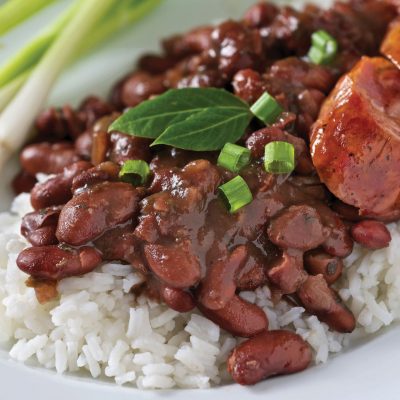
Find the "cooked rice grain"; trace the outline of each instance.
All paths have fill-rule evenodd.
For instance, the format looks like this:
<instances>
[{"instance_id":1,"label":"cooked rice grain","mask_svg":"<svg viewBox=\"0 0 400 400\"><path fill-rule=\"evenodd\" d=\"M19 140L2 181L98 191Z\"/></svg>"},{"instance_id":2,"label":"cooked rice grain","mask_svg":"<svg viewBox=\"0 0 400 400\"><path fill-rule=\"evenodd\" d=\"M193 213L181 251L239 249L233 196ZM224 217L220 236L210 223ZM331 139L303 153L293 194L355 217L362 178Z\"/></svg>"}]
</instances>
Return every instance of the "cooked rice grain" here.
<instances>
[{"instance_id":1,"label":"cooked rice grain","mask_svg":"<svg viewBox=\"0 0 400 400\"><path fill-rule=\"evenodd\" d=\"M128 266L109 262L88 275L63 280L59 285L60 299L49 304L39 305L33 289L25 286L26 275L17 268L15 261L18 253L29 244L19 234L20 218L30 210L29 195L23 194L16 198L9 213L0 213L0 341L14 343L10 349L10 357L18 361L34 360L46 368L55 369L59 374L87 370L93 377L112 378L119 385L128 384L142 389L205 388L230 381L224 363L238 340L196 312L181 314L143 297L136 298L128 293L131 287L141 282L143 278ZM345 271L338 287L339 293L357 318L357 329L351 334L341 334L332 331L314 316L309 316L302 307L291 307L283 301L273 307L268 287L260 288L253 292L242 292L241 297L258 305L267 313L271 329L281 328L292 329L302 336L313 348L315 363L326 362L330 354L339 352L358 338L377 331L400 319L400 224L390 224L392 240L389 248L371 252L356 246L353 252L345 261Z\"/></svg>"}]
</instances>

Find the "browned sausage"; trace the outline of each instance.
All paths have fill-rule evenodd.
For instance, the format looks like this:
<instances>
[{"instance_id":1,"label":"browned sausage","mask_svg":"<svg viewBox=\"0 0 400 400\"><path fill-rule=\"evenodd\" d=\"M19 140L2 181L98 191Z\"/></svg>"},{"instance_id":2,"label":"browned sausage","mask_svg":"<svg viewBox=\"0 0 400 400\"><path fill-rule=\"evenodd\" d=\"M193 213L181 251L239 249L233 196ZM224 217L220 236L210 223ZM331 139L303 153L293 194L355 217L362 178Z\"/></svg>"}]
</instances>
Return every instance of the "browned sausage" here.
<instances>
[{"instance_id":1,"label":"browned sausage","mask_svg":"<svg viewBox=\"0 0 400 400\"><path fill-rule=\"evenodd\" d=\"M217 261L210 266L205 277L202 282L198 295L199 300L206 308L214 310L222 309L235 294L236 288L236 284L235 279L240 267L244 262L247 256L246 246L242 245L237 247L229 254L227 258Z\"/></svg>"},{"instance_id":2,"label":"browned sausage","mask_svg":"<svg viewBox=\"0 0 400 400\"><path fill-rule=\"evenodd\" d=\"M98 251L91 247L83 247L79 249L66 248L65 246L44 246L40 247L33 247L23 250L19 255L16 262L19 268L26 273L37 279L59 280L68 277L86 274L96 268L102 262L101 257Z\"/></svg>"},{"instance_id":3,"label":"browned sausage","mask_svg":"<svg viewBox=\"0 0 400 400\"><path fill-rule=\"evenodd\" d=\"M320 216L314 208L305 205L299 206L292 206L285 210L277 217L272 220L268 229L268 234L269 238L273 243L282 248L292 248L304 250L309 250L315 248L323 243L326 239L329 233L328 229L323 227Z\"/></svg>"},{"instance_id":4,"label":"browned sausage","mask_svg":"<svg viewBox=\"0 0 400 400\"><path fill-rule=\"evenodd\" d=\"M268 328L268 320L263 310L256 305L250 303L235 295L226 305L224 308L217 310L210 310L206 308L198 301L197 305L200 311L209 319L227 331L234 335L242 337L252 337Z\"/></svg>"},{"instance_id":5,"label":"browned sausage","mask_svg":"<svg viewBox=\"0 0 400 400\"><path fill-rule=\"evenodd\" d=\"M383 54L393 63L400 69L400 18L397 18L391 23L386 36L383 41L380 49L382 54Z\"/></svg>"},{"instance_id":6,"label":"browned sausage","mask_svg":"<svg viewBox=\"0 0 400 400\"><path fill-rule=\"evenodd\" d=\"M59 215L61 211L61 207L52 207L38 211L35 211L27 214L23 217L21 225L21 234L34 246L40 246L57 244L58 242L55 234Z\"/></svg>"},{"instance_id":7,"label":"browned sausage","mask_svg":"<svg viewBox=\"0 0 400 400\"><path fill-rule=\"evenodd\" d=\"M339 332L352 332L355 327L355 319L352 313L342 304L333 290L329 288L322 274L316 276L309 276L305 283L300 288L297 293L302 303L306 310L315 315L323 322L327 323L330 328Z\"/></svg>"},{"instance_id":8,"label":"browned sausage","mask_svg":"<svg viewBox=\"0 0 400 400\"><path fill-rule=\"evenodd\" d=\"M383 223L378 221L368 220L363 221L359 222L352 227L351 232L353 239L360 244L365 247L371 249L379 249L383 248L388 247L391 240L391 234Z\"/></svg>"},{"instance_id":9,"label":"browned sausage","mask_svg":"<svg viewBox=\"0 0 400 400\"><path fill-rule=\"evenodd\" d=\"M68 142L62 142L53 144L46 142L41 142L43 143L29 145L23 149L20 155L20 162L23 169L28 173L33 176L40 172L47 174L54 174L61 173L65 167L79 160L80 158L77 154L73 145Z\"/></svg>"},{"instance_id":10,"label":"browned sausage","mask_svg":"<svg viewBox=\"0 0 400 400\"><path fill-rule=\"evenodd\" d=\"M191 311L195 306L195 302L193 297L190 293L178 288L170 287L162 285L161 290L161 296L164 301L168 306L174 310L182 313Z\"/></svg>"},{"instance_id":11,"label":"browned sausage","mask_svg":"<svg viewBox=\"0 0 400 400\"><path fill-rule=\"evenodd\" d=\"M103 182L73 197L64 207L60 215L59 221L56 234L59 241L78 246L95 239L107 230L125 222L132 218L136 213L138 209L139 193L132 185L120 182Z\"/></svg>"},{"instance_id":12,"label":"browned sausage","mask_svg":"<svg viewBox=\"0 0 400 400\"><path fill-rule=\"evenodd\" d=\"M196 284L200 278L200 264L198 259L193 252L190 244L187 240L180 243L168 245L152 244L145 245L144 249L144 253L149 266L153 272L161 281L170 286L178 288L188 288Z\"/></svg>"},{"instance_id":13,"label":"browned sausage","mask_svg":"<svg viewBox=\"0 0 400 400\"><path fill-rule=\"evenodd\" d=\"M53 206L65 204L72 196L71 188L74 177L76 176L85 170L92 167L92 164L85 161L79 161L65 168L63 172L44 182L35 185L31 192L31 204L35 210L41 209Z\"/></svg>"},{"instance_id":14,"label":"browned sausage","mask_svg":"<svg viewBox=\"0 0 400 400\"><path fill-rule=\"evenodd\" d=\"M322 274L328 285L330 285L337 281L341 275L343 270L343 263L341 259L337 257L332 256L318 249L309 252L305 254L304 259L305 265L308 272L312 275L317 275Z\"/></svg>"},{"instance_id":15,"label":"browned sausage","mask_svg":"<svg viewBox=\"0 0 400 400\"><path fill-rule=\"evenodd\" d=\"M341 200L360 209L361 215L390 219L398 219L400 215L400 137L400 124L397 111L400 103L400 71L386 59L363 57L353 69L340 80L322 108L318 120L313 127L311 137L311 151L314 164L322 181L326 184L331 192Z\"/></svg>"},{"instance_id":16,"label":"browned sausage","mask_svg":"<svg viewBox=\"0 0 400 400\"><path fill-rule=\"evenodd\" d=\"M282 330L263 332L256 336L242 343L236 347L228 359L227 366L228 371L236 382L243 385L252 385L271 376L278 375L289 374L301 371L307 368L311 362L312 358L312 353L308 344L298 335L293 332Z\"/></svg>"}]
</instances>

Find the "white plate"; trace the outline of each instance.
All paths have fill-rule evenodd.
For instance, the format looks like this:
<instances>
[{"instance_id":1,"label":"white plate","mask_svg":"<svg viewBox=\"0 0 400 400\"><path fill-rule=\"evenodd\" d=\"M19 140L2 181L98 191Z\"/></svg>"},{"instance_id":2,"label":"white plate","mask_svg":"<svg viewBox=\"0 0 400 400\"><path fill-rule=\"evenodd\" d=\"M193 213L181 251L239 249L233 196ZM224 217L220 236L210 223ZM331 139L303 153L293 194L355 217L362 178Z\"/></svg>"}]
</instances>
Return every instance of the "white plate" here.
<instances>
[{"instance_id":1,"label":"white plate","mask_svg":"<svg viewBox=\"0 0 400 400\"><path fill-rule=\"evenodd\" d=\"M81 376L59 376L51 371L19 364L9 359L6 351L0 349L0 400L11 400L53 400L90 399L102 400L155 399L198 400L206 398L213 400L248 400L266 398L277 400L296 400L313 399L336 400L340 399L365 400L373 399L396 400L400 398L399 360L400 356L400 327L397 326L374 338L364 342L329 361L326 365L315 367L300 374L268 380L253 387L245 388L238 385L231 385L205 391L197 390L158 392L143 392L105 382L97 381ZM55 89L49 103L58 105L68 101L74 103L88 93L105 94L112 82L129 70L136 56L144 51L157 49L159 39L171 33L182 31L196 25L228 17L238 18L253 0L165 0L164 4L153 14L132 29L131 28L97 52L69 69L64 75ZM31 33L50 20L53 14L69 1L65 0L35 18L27 26L6 38L0 52L0 62L4 61ZM7 209L11 198L8 188L9 177L16 171L16 163L10 163L0 174L0 210Z\"/></svg>"}]
</instances>

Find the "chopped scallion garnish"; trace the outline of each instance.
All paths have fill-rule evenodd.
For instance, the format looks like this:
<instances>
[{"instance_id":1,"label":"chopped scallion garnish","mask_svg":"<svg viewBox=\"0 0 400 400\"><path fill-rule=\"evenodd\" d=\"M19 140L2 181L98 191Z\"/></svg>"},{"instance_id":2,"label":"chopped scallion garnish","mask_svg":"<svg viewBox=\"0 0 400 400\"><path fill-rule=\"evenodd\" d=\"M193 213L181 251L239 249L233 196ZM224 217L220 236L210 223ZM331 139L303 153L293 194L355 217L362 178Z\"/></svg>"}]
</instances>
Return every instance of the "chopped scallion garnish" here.
<instances>
[{"instance_id":1,"label":"chopped scallion garnish","mask_svg":"<svg viewBox=\"0 0 400 400\"><path fill-rule=\"evenodd\" d=\"M268 92L264 92L256 102L252 105L250 110L255 116L261 120L266 124L273 124L277 119L283 111L283 109L273 96L271 96Z\"/></svg>"},{"instance_id":2,"label":"chopped scallion garnish","mask_svg":"<svg viewBox=\"0 0 400 400\"><path fill-rule=\"evenodd\" d=\"M150 169L148 163L142 160L127 160L123 165L119 173L119 178L124 182L130 183L136 186L144 185L147 181L150 174Z\"/></svg>"},{"instance_id":3,"label":"chopped scallion garnish","mask_svg":"<svg viewBox=\"0 0 400 400\"><path fill-rule=\"evenodd\" d=\"M279 141L275 141L267 144L265 147L264 165L267 172L275 174L280 174L289 173L293 171L295 166L295 153L294 146L287 142Z\"/></svg>"},{"instance_id":4,"label":"chopped scallion garnish","mask_svg":"<svg viewBox=\"0 0 400 400\"><path fill-rule=\"evenodd\" d=\"M333 37L327 32L323 30L319 30L312 34L311 39L312 45L308 53L309 59L315 64L328 64L332 62L336 56L338 48L338 44L334 37Z\"/></svg>"},{"instance_id":5,"label":"chopped scallion garnish","mask_svg":"<svg viewBox=\"0 0 400 400\"><path fill-rule=\"evenodd\" d=\"M218 159L217 164L222 167L232 172L238 173L242 168L249 164L251 156L250 150L244 147L234 144L230 143L226 143L220 153Z\"/></svg>"},{"instance_id":6,"label":"chopped scallion garnish","mask_svg":"<svg viewBox=\"0 0 400 400\"><path fill-rule=\"evenodd\" d=\"M220 195L225 203L230 213L234 213L244 206L250 203L253 199L252 194L245 180L241 176L237 176L226 183L222 185L218 188Z\"/></svg>"}]
</instances>

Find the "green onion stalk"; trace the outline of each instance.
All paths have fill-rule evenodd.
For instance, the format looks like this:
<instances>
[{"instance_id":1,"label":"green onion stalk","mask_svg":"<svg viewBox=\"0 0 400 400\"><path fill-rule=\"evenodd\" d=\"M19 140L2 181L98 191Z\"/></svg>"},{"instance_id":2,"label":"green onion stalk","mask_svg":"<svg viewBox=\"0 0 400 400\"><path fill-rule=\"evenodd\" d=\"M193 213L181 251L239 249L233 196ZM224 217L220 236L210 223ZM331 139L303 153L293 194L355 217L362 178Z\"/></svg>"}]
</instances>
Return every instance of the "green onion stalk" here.
<instances>
[{"instance_id":1,"label":"green onion stalk","mask_svg":"<svg viewBox=\"0 0 400 400\"><path fill-rule=\"evenodd\" d=\"M37 115L40 111L54 83L66 65L123 27L139 19L160 3L161 0L104 0L100 2L96 0L76 0L53 24L24 48L0 70L0 109L6 107L0 117L0 168L9 157L22 146Z\"/></svg>"},{"instance_id":2,"label":"green onion stalk","mask_svg":"<svg viewBox=\"0 0 400 400\"><path fill-rule=\"evenodd\" d=\"M13 1L8 1L1 6L0 7L0 37L6 33L18 25L22 22L49 5L56 0L11 0Z\"/></svg>"},{"instance_id":3,"label":"green onion stalk","mask_svg":"<svg viewBox=\"0 0 400 400\"><path fill-rule=\"evenodd\" d=\"M99 2L95 0L86 0L81 2L81 6L75 13L63 30L52 44L30 76L26 83L4 111L0 117L0 166L4 163L12 153L22 146L33 123L57 78L66 64L70 59L78 45L102 18L109 13L114 4L114 0L103 0Z\"/></svg>"}]
</instances>

